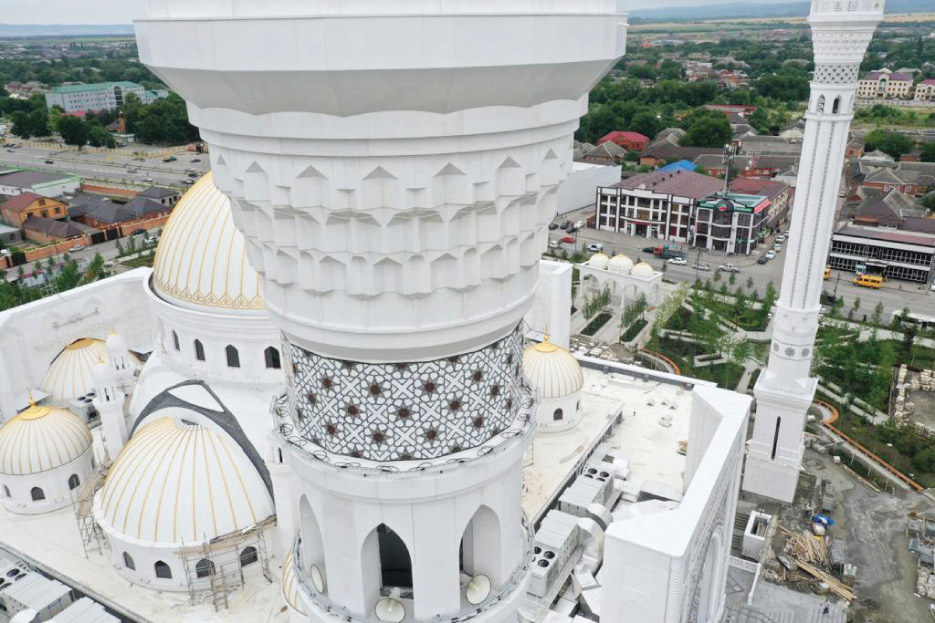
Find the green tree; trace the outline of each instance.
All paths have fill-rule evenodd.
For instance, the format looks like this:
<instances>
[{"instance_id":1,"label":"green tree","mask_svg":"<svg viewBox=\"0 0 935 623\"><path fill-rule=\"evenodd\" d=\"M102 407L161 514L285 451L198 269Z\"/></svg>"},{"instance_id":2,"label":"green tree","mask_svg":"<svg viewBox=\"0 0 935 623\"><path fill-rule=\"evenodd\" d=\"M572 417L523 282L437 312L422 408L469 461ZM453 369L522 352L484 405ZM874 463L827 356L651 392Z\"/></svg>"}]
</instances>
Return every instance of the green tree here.
<instances>
[{"instance_id":1,"label":"green tree","mask_svg":"<svg viewBox=\"0 0 935 623\"><path fill-rule=\"evenodd\" d=\"M922 145L921 153L921 157L922 161L927 162L935 162L935 141L930 143L926 143Z\"/></svg>"},{"instance_id":2,"label":"green tree","mask_svg":"<svg viewBox=\"0 0 935 623\"><path fill-rule=\"evenodd\" d=\"M865 137L865 144L867 151L879 150L884 152L898 160L903 154L908 153L914 150L916 146L915 140L905 134L893 132L885 130L876 129L868 133Z\"/></svg>"},{"instance_id":3,"label":"green tree","mask_svg":"<svg viewBox=\"0 0 935 623\"><path fill-rule=\"evenodd\" d=\"M722 113L701 109L705 114L696 114L690 115L685 127L687 133L682 139L681 144L685 146L704 147L722 147L730 142L733 136L728 120Z\"/></svg>"},{"instance_id":4,"label":"green tree","mask_svg":"<svg viewBox=\"0 0 935 623\"><path fill-rule=\"evenodd\" d=\"M110 133L102 126L98 124L89 124L88 133L88 143L92 146L97 147L116 148L116 141Z\"/></svg>"},{"instance_id":5,"label":"green tree","mask_svg":"<svg viewBox=\"0 0 935 623\"><path fill-rule=\"evenodd\" d=\"M87 124L81 119L73 116L61 116L58 121L58 125L57 129L66 144L83 148L88 142L89 132Z\"/></svg>"},{"instance_id":6,"label":"green tree","mask_svg":"<svg viewBox=\"0 0 935 623\"><path fill-rule=\"evenodd\" d=\"M884 309L882 302L878 302L874 309L871 319L871 323L876 326L880 326L882 324L882 320Z\"/></svg>"}]
</instances>

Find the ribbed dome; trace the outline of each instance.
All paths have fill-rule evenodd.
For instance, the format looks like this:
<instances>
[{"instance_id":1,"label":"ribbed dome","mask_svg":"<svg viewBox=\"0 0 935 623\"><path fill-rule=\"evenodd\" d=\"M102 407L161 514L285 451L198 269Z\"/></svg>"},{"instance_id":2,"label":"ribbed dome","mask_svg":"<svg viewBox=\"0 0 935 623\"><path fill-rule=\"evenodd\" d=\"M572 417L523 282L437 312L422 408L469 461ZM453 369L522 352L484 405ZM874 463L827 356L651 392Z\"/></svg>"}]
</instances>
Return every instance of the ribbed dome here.
<instances>
[{"instance_id":1,"label":"ribbed dome","mask_svg":"<svg viewBox=\"0 0 935 623\"><path fill-rule=\"evenodd\" d=\"M627 256L622 254L618 254L611 259L608 265L608 270L620 273L628 274L632 271L634 264L632 260Z\"/></svg>"},{"instance_id":2,"label":"ribbed dome","mask_svg":"<svg viewBox=\"0 0 935 623\"><path fill-rule=\"evenodd\" d=\"M104 341L92 338L82 338L68 345L52 362L39 386L45 391L49 393L52 401L60 403L64 403L77 397L87 395L93 388L92 369L101 360L110 361Z\"/></svg>"},{"instance_id":3,"label":"ribbed dome","mask_svg":"<svg viewBox=\"0 0 935 623\"><path fill-rule=\"evenodd\" d=\"M635 265L631 272L632 276L646 279L654 276L655 272L652 267L652 266L645 262L641 262Z\"/></svg>"},{"instance_id":4,"label":"ribbed dome","mask_svg":"<svg viewBox=\"0 0 935 623\"><path fill-rule=\"evenodd\" d=\"M290 549L285 556L282 567L281 588L283 597L287 603L291 608L304 615L305 613L304 607L299 594L299 584L295 575L293 551Z\"/></svg>"},{"instance_id":5,"label":"ribbed dome","mask_svg":"<svg viewBox=\"0 0 935 623\"><path fill-rule=\"evenodd\" d=\"M261 292L261 280L247 260L244 237L233 225L230 201L213 183L213 174L209 173L203 177L182 197L165 226L158 246L154 263L153 284L158 293L165 298L191 305L230 310L256 310L264 308Z\"/></svg>"},{"instance_id":6,"label":"ribbed dome","mask_svg":"<svg viewBox=\"0 0 935 623\"><path fill-rule=\"evenodd\" d=\"M96 521L131 539L162 544L191 544L251 527L274 513L272 501L264 483L256 469L237 444L210 428L166 417L154 421L139 429L121 452L110 471L96 500L94 512Z\"/></svg>"},{"instance_id":7,"label":"ribbed dome","mask_svg":"<svg viewBox=\"0 0 935 623\"><path fill-rule=\"evenodd\" d=\"M33 404L0 428L0 473L8 475L30 475L54 469L70 463L83 455L91 447L92 437L87 425L80 417L66 410L47 406Z\"/></svg>"},{"instance_id":8,"label":"ribbed dome","mask_svg":"<svg viewBox=\"0 0 935 623\"><path fill-rule=\"evenodd\" d=\"M557 398L567 396L577 392L583 387L584 380L580 364L568 351L549 342L547 337L543 342L529 347L523 353L523 365L526 376L543 398Z\"/></svg>"},{"instance_id":9,"label":"ribbed dome","mask_svg":"<svg viewBox=\"0 0 935 623\"><path fill-rule=\"evenodd\" d=\"M602 270L607 269L610 259L607 255L602 252L598 252L591 256L587 262L589 266Z\"/></svg>"}]
</instances>

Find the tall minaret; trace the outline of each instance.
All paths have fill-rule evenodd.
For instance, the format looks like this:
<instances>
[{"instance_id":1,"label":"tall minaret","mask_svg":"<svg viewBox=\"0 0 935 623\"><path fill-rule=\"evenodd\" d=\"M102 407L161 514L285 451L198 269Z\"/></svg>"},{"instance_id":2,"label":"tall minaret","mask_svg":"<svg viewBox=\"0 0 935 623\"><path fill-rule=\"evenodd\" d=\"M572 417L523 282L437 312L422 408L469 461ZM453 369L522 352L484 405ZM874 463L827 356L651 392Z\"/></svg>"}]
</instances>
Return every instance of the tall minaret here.
<instances>
[{"instance_id":1,"label":"tall minaret","mask_svg":"<svg viewBox=\"0 0 935 623\"><path fill-rule=\"evenodd\" d=\"M861 62L884 11L884 0L813 0L809 20L812 29L816 64L809 105L789 241L787 246L782 287L778 303L768 368L758 381L755 388L757 407L754 433L749 445L744 475L743 490L790 503L795 493L803 449L803 435L806 416L816 388L816 380L809 377L819 316L823 274L832 233Z\"/></svg>"},{"instance_id":2,"label":"tall minaret","mask_svg":"<svg viewBox=\"0 0 935 623\"><path fill-rule=\"evenodd\" d=\"M92 369L92 378L96 395L93 400L93 404L100 417L103 442L107 460L112 461L116 459L128 438L128 431L124 409L124 393L119 389L117 372L112 363L101 359Z\"/></svg>"},{"instance_id":3,"label":"tall minaret","mask_svg":"<svg viewBox=\"0 0 935 623\"><path fill-rule=\"evenodd\" d=\"M298 535L294 547L296 575L309 621L368 618L438 620L470 614L477 621L514 621L530 568L530 531L521 509L522 463L534 421L534 397L522 371L522 319L531 307L559 184L571 168L573 135L587 106L589 91L625 52L626 21L615 0L269 0L265 2L150 0L150 17L136 23L141 60L188 101L190 117L209 146L215 182L232 200L235 224L246 236L249 260L262 276L266 308L282 330L287 384L273 410L294 476L288 499L277 499L277 513L292 511Z\"/></svg>"}]
</instances>

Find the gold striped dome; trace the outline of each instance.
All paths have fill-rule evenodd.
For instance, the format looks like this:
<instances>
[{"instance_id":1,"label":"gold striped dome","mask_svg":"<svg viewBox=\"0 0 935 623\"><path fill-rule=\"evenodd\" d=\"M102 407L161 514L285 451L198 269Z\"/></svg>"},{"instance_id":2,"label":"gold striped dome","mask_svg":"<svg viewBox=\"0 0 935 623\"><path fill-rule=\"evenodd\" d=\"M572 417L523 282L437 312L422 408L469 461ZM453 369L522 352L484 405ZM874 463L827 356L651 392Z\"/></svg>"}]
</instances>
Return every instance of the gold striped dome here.
<instances>
[{"instance_id":1,"label":"gold striped dome","mask_svg":"<svg viewBox=\"0 0 935 623\"><path fill-rule=\"evenodd\" d=\"M162 544L192 544L249 528L274 514L271 497L260 475L238 445L211 428L164 416L138 429L114 463L95 502L95 519L99 524L131 539Z\"/></svg>"},{"instance_id":2,"label":"gold striped dome","mask_svg":"<svg viewBox=\"0 0 935 623\"><path fill-rule=\"evenodd\" d=\"M651 265L645 262L640 262L634 266L630 274L635 277L646 279L653 277L655 274L655 272Z\"/></svg>"},{"instance_id":3,"label":"gold striped dome","mask_svg":"<svg viewBox=\"0 0 935 623\"><path fill-rule=\"evenodd\" d=\"M607 255L602 252L597 252L592 255L587 261L587 265L602 270L606 270L611 259Z\"/></svg>"},{"instance_id":4,"label":"gold striped dome","mask_svg":"<svg viewBox=\"0 0 935 623\"><path fill-rule=\"evenodd\" d=\"M264 308L261 290L261 280L247 260L244 237L233 225L230 201L213 183L213 173L207 173L180 199L163 230L154 261L153 283L157 292L165 298L186 304L225 310L258 310Z\"/></svg>"},{"instance_id":5,"label":"gold striped dome","mask_svg":"<svg viewBox=\"0 0 935 623\"><path fill-rule=\"evenodd\" d=\"M31 475L51 470L73 462L89 450L92 444L92 436L86 423L78 416L66 410L32 403L30 407L19 414L0 428L0 473L8 475Z\"/></svg>"},{"instance_id":6,"label":"gold striped dome","mask_svg":"<svg viewBox=\"0 0 935 623\"><path fill-rule=\"evenodd\" d=\"M39 386L49 394L52 402L65 403L77 397L87 395L94 388L92 370L99 361L109 361L106 345L104 341L93 338L81 338L66 346L53 360ZM140 363L131 353L131 360L137 367Z\"/></svg>"},{"instance_id":7,"label":"gold striped dome","mask_svg":"<svg viewBox=\"0 0 935 623\"><path fill-rule=\"evenodd\" d=\"M547 336L543 342L529 347L524 351L523 358L524 371L528 379L539 392L541 398L558 398L570 395L580 391L584 383L583 374L579 362L566 350L549 342Z\"/></svg>"},{"instance_id":8,"label":"gold striped dome","mask_svg":"<svg viewBox=\"0 0 935 623\"><path fill-rule=\"evenodd\" d=\"M299 584L295 575L293 551L290 549L285 556L282 567L281 588L283 597L287 604L294 610L303 615L305 614L304 607L299 594Z\"/></svg>"},{"instance_id":9,"label":"gold striped dome","mask_svg":"<svg viewBox=\"0 0 935 623\"><path fill-rule=\"evenodd\" d=\"M634 264L632 260L627 256L623 254L616 254L610 261L607 268L613 272L628 274L632 271Z\"/></svg>"}]
</instances>

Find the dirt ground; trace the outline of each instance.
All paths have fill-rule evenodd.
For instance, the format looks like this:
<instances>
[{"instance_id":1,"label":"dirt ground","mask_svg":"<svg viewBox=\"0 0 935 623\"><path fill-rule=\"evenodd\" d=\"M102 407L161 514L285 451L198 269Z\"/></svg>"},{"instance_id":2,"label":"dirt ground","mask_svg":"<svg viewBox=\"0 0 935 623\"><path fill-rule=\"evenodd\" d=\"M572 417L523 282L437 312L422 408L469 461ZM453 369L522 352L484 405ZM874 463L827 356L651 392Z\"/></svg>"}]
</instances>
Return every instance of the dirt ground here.
<instances>
[{"instance_id":1,"label":"dirt ground","mask_svg":"<svg viewBox=\"0 0 935 623\"><path fill-rule=\"evenodd\" d=\"M860 601L852 607L852 620L857 623L899 623L922 622L931 620L929 605L935 602L915 596L917 559L915 555L908 551L907 513L912 510L928 514L935 514L935 503L920 495L899 490L896 495L875 492L840 466L834 465L830 457L808 450L802 468L820 478L830 479L837 498L837 508L832 515L836 522L831 535L844 536L847 562L858 566L856 590Z\"/></svg>"}]
</instances>

